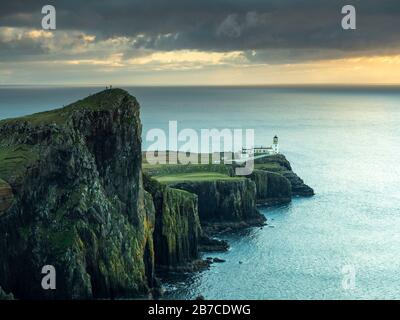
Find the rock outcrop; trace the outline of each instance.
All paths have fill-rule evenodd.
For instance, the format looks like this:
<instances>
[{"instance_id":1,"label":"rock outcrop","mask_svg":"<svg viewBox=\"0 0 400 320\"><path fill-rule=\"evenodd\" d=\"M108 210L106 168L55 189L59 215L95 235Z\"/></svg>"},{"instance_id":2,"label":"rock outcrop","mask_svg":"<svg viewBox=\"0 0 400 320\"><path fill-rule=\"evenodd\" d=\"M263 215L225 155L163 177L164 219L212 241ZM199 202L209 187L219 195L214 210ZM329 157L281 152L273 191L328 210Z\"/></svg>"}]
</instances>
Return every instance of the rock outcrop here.
<instances>
[{"instance_id":1,"label":"rock outcrop","mask_svg":"<svg viewBox=\"0 0 400 320\"><path fill-rule=\"evenodd\" d=\"M198 196L198 212L201 224L205 233L201 240L201 246L208 251L214 247L219 249L226 248L228 244L212 240L207 237L213 233L227 229L234 229L241 228L253 225L263 225L265 222L265 217L258 212L256 205L256 184L249 179L242 177L234 177L234 167L229 165L217 164L212 164L204 165L196 164L180 165L169 164L165 165L147 165L143 168L147 175L161 181L170 187L176 189L184 190Z\"/></svg>"},{"instance_id":2,"label":"rock outcrop","mask_svg":"<svg viewBox=\"0 0 400 320\"><path fill-rule=\"evenodd\" d=\"M0 286L0 300L13 300L14 298L13 294L7 294Z\"/></svg>"},{"instance_id":3,"label":"rock outcrop","mask_svg":"<svg viewBox=\"0 0 400 320\"><path fill-rule=\"evenodd\" d=\"M259 215L256 206L256 187L254 182L244 178L238 179L225 180L205 181L181 182L171 184L171 187L181 189L196 194L199 199L199 214L201 222L237 222L249 220Z\"/></svg>"},{"instance_id":4,"label":"rock outcrop","mask_svg":"<svg viewBox=\"0 0 400 320\"><path fill-rule=\"evenodd\" d=\"M142 188L141 163L141 125L139 117L139 105L135 99L122 89L104 91L61 109L16 119L0 121L0 166L1 190L0 243L0 285L8 292L13 292L16 298L113 298L123 296L147 295L154 279L154 260L152 235L154 226L154 207L150 197ZM41 268L46 265L53 265L57 272L57 290L43 290L41 286Z\"/></svg>"},{"instance_id":5,"label":"rock outcrop","mask_svg":"<svg viewBox=\"0 0 400 320\"><path fill-rule=\"evenodd\" d=\"M306 197L314 195L314 191L312 188L305 184L303 180L296 175L293 171L291 166L289 162L283 154L279 154L268 157L260 158L255 161L256 167L257 169L265 171L272 172L279 174L283 176L290 181L291 186L291 190L292 196L301 196Z\"/></svg>"},{"instance_id":6,"label":"rock outcrop","mask_svg":"<svg viewBox=\"0 0 400 320\"><path fill-rule=\"evenodd\" d=\"M257 194L256 199L257 203L261 205L272 205L288 203L291 201L292 194L290 181L285 177L280 174L261 170L254 170L252 174L250 175L250 179L254 181L256 185Z\"/></svg>"},{"instance_id":7,"label":"rock outcrop","mask_svg":"<svg viewBox=\"0 0 400 320\"><path fill-rule=\"evenodd\" d=\"M166 270L182 270L194 268L193 262L199 259L198 245L202 233L198 213L198 198L195 194L185 191L176 189L160 183L148 176L144 174L144 185L146 190L150 192L153 198L155 206L155 222L154 237L155 259L157 269Z\"/></svg>"},{"instance_id":8,"label":"rock outcrop","mask_svg":"<svg viewBox=\"0 0 400 320\"><path fill-rule=\"evenodd\" d=\"M199 200L199 216L203 231L203 237L200 243L203 250L208 251L215 250L220 251L227 248L227 244L218 240L213 241L208 238L218 233L228 231L254 226L261 226L265 224L266 218L257 210L256 203L256 187L254 182L246 178L233 178L226 180L180 182L171 184L170 187L181 189L196 194Z\"/></svg>"},{"instance_id":9,"label":"rock outcrop","mask_svg":"<svg viewBox=\"0 0 400 320\"><path fill-rule=\"evenodd\" d=\"M14 196L10 185L4 181L0 179L0 216L4 213L5 213L7 209L11 206Z\"/></svg>"},{"instance_id":10,"label":"rock outcrop","mask_svg":"<svg viewBox=\"0 0 400 320\"><path fill-rule=\"evenodd\" d=\"M306 197L310 197L314 195L315 194L313 189L304 183L304 181L296 174L292 171L287 171L282 173L282 175L290 181L292 190L292 195L295 196Z\"/></svg>"}]
</instances>

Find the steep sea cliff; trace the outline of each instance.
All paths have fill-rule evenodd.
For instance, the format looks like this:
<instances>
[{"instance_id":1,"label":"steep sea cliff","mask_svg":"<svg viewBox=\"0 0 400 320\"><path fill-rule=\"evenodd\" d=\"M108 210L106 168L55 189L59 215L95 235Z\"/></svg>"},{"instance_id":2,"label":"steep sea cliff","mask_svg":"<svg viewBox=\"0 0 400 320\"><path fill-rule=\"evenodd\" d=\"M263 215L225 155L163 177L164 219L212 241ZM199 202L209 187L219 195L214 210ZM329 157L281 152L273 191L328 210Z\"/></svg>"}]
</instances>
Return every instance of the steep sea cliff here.
<instances>
[{"instance_id":1,"label":"steep sea cliff","mask_svg":"<svg viewBox=\"0 0 400 320\"><path fill-rule=\"evenodd\" d=\"M141 126L138 101L122 89L104 91L60 109L15 119L0 121L0 289L0 297L7 298L10 292L16 298L62 299L81 298L112 298L148 296L157 291L159 284L156 275L159 270L195 270L208 264L200 259L200 250L225 250L228 244L209 237L223 229L265 224L265 217L258 212L256 204L288 203L293 195L312 195L313 191L292 171L289 163L284 156L278 155L256 164L256 170L249 178L235 177L232 168L224 165L198 166L165 166L145 169L142 177ZM53 265L57 271L57 290L43 290L41 286L43 265Z\"/></svg>"},{"instance_id":2,"label":"steep sea cliff","mask_svg":"<svg viewBox=\"0 0 400 320\"><path fill-rule=\"evenodd\" d=\"M199 259L199 253L198 246L202 233L198 212L198 197L194 194L181 190L176 189L160 183L146 175L144 175L144 186L152 195L156 211L154 238L155 261L158 269L169 270L179 270L190 269L191 263Z\"/></svg>"},{"instance_id":3,"label":"steep sea cliff","mask_svg":"<svg viewBox=\"0 0 400 320\"><path fill-rule=\"evenodd\" d=\"M61 109L22 118L0 122L0 176L4 181L2 190L12 190L12 195L4 196L10 203L1 206L0 227L0 284L6 292L11 292L18 298L109 298L127 295L147 294L149 287L153 287L153 246L154 208L150 197L143 190L141 174L141 152L139 106L135 99L122 90L112 90L99 93ZM57 290L42 290L41 285L41 270L44 265L53 265L57 271Z\"/></svg>"}]
</instances>

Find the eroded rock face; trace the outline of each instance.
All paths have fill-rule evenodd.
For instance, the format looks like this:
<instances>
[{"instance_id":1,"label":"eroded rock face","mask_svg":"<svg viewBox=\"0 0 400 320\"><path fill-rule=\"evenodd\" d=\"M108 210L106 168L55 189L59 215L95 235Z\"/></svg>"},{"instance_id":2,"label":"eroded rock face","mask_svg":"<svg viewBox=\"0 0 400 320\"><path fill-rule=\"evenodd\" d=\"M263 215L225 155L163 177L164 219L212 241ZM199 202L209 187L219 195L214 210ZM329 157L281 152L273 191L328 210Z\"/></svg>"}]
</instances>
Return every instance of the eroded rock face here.
<instances>
[{"instance_id":1,"label":"eroded rock face","mask_svg":"<svg viewBox=\"0 0 400 320\"><path fill-rule=\"evenodd\" d=\"M254 170L250 177L254 181L256 185L257 195L257 203L264 205L271 205L287 203L291 201L292 194L291 189L291 184L289 180L280 174L261 170Z\"/></svg>"},{"instance_id":2,"label":"eroded rock face","mask_svg":"<svg viewBox=\"0 0 400 320\"><path fill-rule=\"evenodd\" d=\"M151 193L155 204L156 214L154 236L155 260L157 268L163 270L172 270L190 268L192 262L199 258L198 245L202 232L198 214L198 199L196 195L182 190L175 189L159 183L155 180L145 175L144 180L145 189Z\"/></svg>"},{"instance_id":3,"label":"eroded rock face","mask_svg":"<svg viewBox=\"0 0 400 320\"><path fill-rule=\"evenodd\" d=\"M14 298L14 296L10 293L11 294L7 294L0 286L0 300L13 300Z\"/></svg>"},{"instance_id":4,"label":"eroded rock face","mask_svg":"<svg viewBox=\"0 0 400 320\"><path fill-rule=\"evenodd\" d=\"M289 180L291 184L292 192L293 196L295 196L310 197L314 195L314 191L312 188L305 184L303 180L299 177L292 171L286 171L288 172L283 172L282 175Z\"/></svg>"},{"instance_id":5,"label":"eroded rock face","mask_svg":"<svg viewBox=\"0 0 400 320\"><path fill-rule=\"evenodd\" d=\"M4 181L0 179L0 216L4 213L5 213L7 209L11 206L14 196L10 185Z\"/></svg>"},{"instance_id":6,"label":"eroded rock face","mask_svg":"<svg viewBox=\"0 0 400 320\"><path fill-rule=\"evenodd\" d=\"M199 215L201 223L206 222L236 222L248 220L258 216L258 211L256 208L256 187L254 182L248 179L234 179L230 180L201 181L189 182L183 182L170 185L172 187L188 191L197 195L199 199Z\"/></svg>"},{"instance_id":7,"label":"eroded rock face","mask_svg":"<svg viewBox=\"0 0 400 320\"><path fill-rule=\"evenodd\" d=\"M16 298L110 298L124 296L146 295L153 283L154 258L152 234L154 226L154 208L150 195L143 190L141 172L141 126L139 116L139 106L136 100L123 90L116 89L101 92L62 109L13 120L0 121L1 146L5 152L18 156L19 162L0 163L0 175L14 190L14 200L12 206L6 210L0 218L0 285L8 292L13 292ZM41 270L44 265L53 265L57 272L57 290L41 290ZM3 169L11 165L15 167L12 174Z\"/></svg>"},{"instance_id":8,"label":"eroded rock face","mask_svg":"<svg viewBox=\"0 0 400 320\"><path fill-rule=\"evenodd\" d=\"M265 171L271 172L279 174L283 176L290 181L291 186L291 190L292 196L303 196L308 197L314 195L314 190L310 187L304 183L304 182L297 174L293 172L292 168L289 162L284 155L278 154L273 156L257 159L255 162L259 169Z\"/></svg>"}]
</instances>

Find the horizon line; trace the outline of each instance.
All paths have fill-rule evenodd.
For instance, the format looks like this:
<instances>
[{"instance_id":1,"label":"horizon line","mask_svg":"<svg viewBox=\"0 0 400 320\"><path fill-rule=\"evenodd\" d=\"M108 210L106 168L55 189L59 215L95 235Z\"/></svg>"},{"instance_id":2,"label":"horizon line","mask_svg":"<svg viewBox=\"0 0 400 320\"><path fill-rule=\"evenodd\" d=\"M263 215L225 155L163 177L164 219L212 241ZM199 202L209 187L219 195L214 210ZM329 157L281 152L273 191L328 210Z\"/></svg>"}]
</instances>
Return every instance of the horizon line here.
<instances>
[{"instance_id":1,"label":"horizon line","mask_svg":"<svg viewBox=\"0 0 400 320\"><path fill-rule=\"evenodd\" d=\"M177 87L400 87L400 83L356 83L352 84L348 83L303 83L305 84L289 83L285 84L285 83L279 84L275 84L173 84L171 85L163 84L111 84L112 88L133 87L166 87L164 88L172 87L170 88ZM107 87L111 85L109 84L0 84L0 87L47 87L60 88L64 87L77 88L86 88L84 87L97 88Z\"/></svg>"}]
</instances>

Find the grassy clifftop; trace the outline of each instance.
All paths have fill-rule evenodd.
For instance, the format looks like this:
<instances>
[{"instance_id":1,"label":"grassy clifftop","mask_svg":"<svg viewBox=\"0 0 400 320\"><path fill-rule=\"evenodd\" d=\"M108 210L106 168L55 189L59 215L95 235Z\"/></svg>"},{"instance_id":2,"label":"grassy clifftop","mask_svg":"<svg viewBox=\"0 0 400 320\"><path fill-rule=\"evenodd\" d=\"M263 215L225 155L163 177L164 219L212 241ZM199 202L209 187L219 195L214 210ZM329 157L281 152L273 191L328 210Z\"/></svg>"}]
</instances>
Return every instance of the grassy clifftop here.
<instances>
[{"instance_id":1,"label":"grassy clifftop","mask_svg":"<svg viewBox=\"0 0 400 320\"><path fill-rule=\"evenodd\" d=\"M203 172L207 173L212 172L224 174L230 176L234 175L231 167L221 164L158 164L154 165L146 163L142 165L144 171L150 175L155 176L160 176L177 174L199 172Z\"/></svg>"},{"instance_id":2,"label":"grassy clifftop","mask_svg":"<svg viewBox=\"0 0 400 320\"><path fill-rule=\"evenodd\" d=\"M128 94L129 93L121 89L109 89L92 95L61 108L16 118L0 120L0 126L8 124L14 124L23 122L27 122L34 125L57 124L59 125L65 123L74 112L82 110L86 110L97 111L114 109L119 107L123 99L128 99L135 104L137 103L136 99Z\"/></svg>"},{"instance_id":3,"label":"grassy clifftop","mask_svg":"<svg viewBox=\"0 0 400 320\"><path fill-rule=\"evenodd\" d=\"M29 145L21 144L13 146L2 146L0 143L0 177L6 181L11 181L21 174L28 168L30 164L37 160L38 154L33 146Z\"/></svg>"},{"instance_id":4,"label":"grassy clifftop","mask_svg":"<svg viewBox=\"0 0 400 320\"><path fill-rule=\"evenodd\" d=\"M143 164L143 171L158 181L165 184L171 184L181 182L190 182L213 181L225 181L242 180L242 177L234 177L232 168L222 164L189 164L183 165L179 164L175 165L172 164L158 165Z\"/></svg>"},{"instance_id":5,"label":"grassy clifftop","mask_svg":"<svg viewBox=\"0 0 400 320\"><path fill-rule=\"evenodd\" d=\"M214 172L193 172L191 173L180 173L161 176L155 176L154 178L158 180L159 182L168 184L171 183L186 182L191 181L189 182L212 181L227 181L238 180L242 180L245 178L235 177L231 177L225 174Z\"/></svg>"},{"instance_id":6,"label":"grassy clifftop","mask_svg":"<svg viewBox=\"0 0 400 320\"><path fill-rule=\"evenodd\" d=\"M200 220L203 224L208 221L228 222L242 222L250 219L259 218L258 213L255 207L255 183L245 177L234 176L232 167L228 165L213 164L205 165L194 164L180 165L153 165L146 164L144 167L144 172L160 183L169 187L184 190L197 195L199 202L199 212Z\"/></svg>"},{"instance_id":7,"label":"grassy clifftop","mask_svg":"<svg viewBox=\"0 0 400 320\"><path fill-rule=\"evenodd\" d=\"M17 118L0 120L0 177L9 183L25 172L25 170L38 160L46 140L55 139L57 135L62 135L62 131L67 126L72 126L71 122L77 115L90 112L109 112L121 108L122 104L131 105L137 105L137 100L122 89L110 89L95 94L61 108Z\"/></svg>"}]
</instances>

